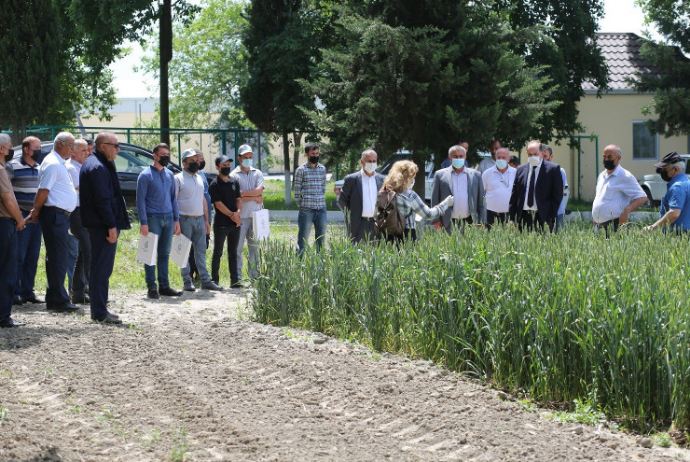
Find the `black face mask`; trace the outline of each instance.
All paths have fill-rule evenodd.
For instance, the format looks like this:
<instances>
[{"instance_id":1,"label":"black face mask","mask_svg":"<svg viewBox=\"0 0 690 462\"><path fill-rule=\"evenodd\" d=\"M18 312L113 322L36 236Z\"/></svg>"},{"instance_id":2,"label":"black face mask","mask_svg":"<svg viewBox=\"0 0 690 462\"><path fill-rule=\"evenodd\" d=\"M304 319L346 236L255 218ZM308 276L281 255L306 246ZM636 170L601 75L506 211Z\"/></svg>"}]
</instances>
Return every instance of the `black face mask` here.
<instances>
[{"instance_id":1,"label":"black face mask","mask_svg":"<svg viewBox=\"0 0 690 462\"><path fill-rule=\"evenodd\" d=\"M170 157L168 156L161 156L163 157L159 157L159 161L158 161L161 166L165 167L169 164L170 160Z\"/></svg>"},{"instance_id":2,"label":"black face mask","mask_svg":"<svg viewBox=\"0 0 690 462\"><path fill-rule=\"evenodd\" d=\"M40 149L36 150L32 150L32 154L31 157L34 162L40 162L42 153Z\"/></svg>"},{"instance_id":3,"label":"black face mask","mask_svg":"<svg viewBox=\"0 0 690 462\"><path fill-rule=\"evenodd\" d=\"M206 164L205 160L202 160L199 164L199 169L202 170L205 168Z\"/></svg>"},{"instance_id":4,"label":"black face mask","mask_svg":"<svg viewBox=\"0 0 690 462\"><path fill-rule=\"evenodd\" d=\"M663 169L660 173L662 180L666 182L670 181L671 177L669 175L668 171L664 170Z\"/></svg>"},{"instance_id":5,"label":"black face mask","mask_svg":"<svg viewBox=\"0 0 690 462\"><path fill-rule=\"evenodd\" d=\"M8 162L12 160L14 156L14 149L10 148L9 148L7 153L5 155L5 162Z\"/></svg>"},{"instance_id":6,"label":"black face mask","mask_svg":"<svg viewBox=\"0 0 690 462\"><path fill-rule=\"evenodd\" d=\"M197 162L190 162L192 163L188 163L187 168L188 171L193 174L199 171L199 163Z\"/></svg>"},{"instance_id":7,"label":"black face mask","mask_svg":"<svg viewBox=\"0 0 690 462\"><path fill-rule=\"evenodd\" d=\"M319 156L309 156L309 158L308 158L310 163L315 165L318 164L319 160Z\"/></svg>"},{"instance_id":8,"label":"black face mask","mask_svg":"<svg viewBox=\"0 0 690 462\"><path fill-rule=\"evenodd\" d=\"M613 170L615 167L615 162L612 160L604 160L603 163L605 169L611 171L609 170Z\"/></svg>"},{"instance_id":9,"label":"black face mask","mask_svg":"<svg viewBox=\"0 0 690 462\"><path fill-rule=\"evenodd\" d=\"M229 175L231 171L231 167L221 167L220 170L220 174L224 176L228 176Z\"/></svg>"}]
</instances>

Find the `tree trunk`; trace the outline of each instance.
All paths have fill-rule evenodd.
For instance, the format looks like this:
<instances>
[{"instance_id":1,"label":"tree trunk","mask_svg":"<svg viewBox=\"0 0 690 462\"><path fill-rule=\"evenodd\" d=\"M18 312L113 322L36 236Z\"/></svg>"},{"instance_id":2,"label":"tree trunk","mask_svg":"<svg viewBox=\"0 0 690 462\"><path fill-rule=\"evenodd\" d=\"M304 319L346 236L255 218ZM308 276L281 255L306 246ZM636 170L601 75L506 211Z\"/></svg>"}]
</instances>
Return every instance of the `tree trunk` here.
<instances>
[{"instance_id":1,"label":"tree trunk","mask_svg":"<svg viewBox=\"0 0 690 462\"><path fill-rule=\"evenodd\" d=\"M169 130L170 126L169 115L169 96L168 65L172 58L172 29L171 6L171 0L163 0L163 4L160 12L160 108L160 121L161 129L160 138L161 142L170 145L170 134Z\"/></svg>"},{"instance_id":2,"label":"tree trunk","mask_svg":"<svg viewBox=\"0 0 690 462\"><path fill-rule=\"evenodd\" d=\"M290 155L289 144L288 131L284 129L283 134L283 143L284 165L284 171L285 179L284 177L285 187L285 206L289 209L291 205L291 195L292 189L290 179L291 175L290 164Z\"/></svg>"},{"instance_id":3,"label":"tree trunk","mask_svg":"<svg viewBox=\"0 0 690 462\"><path fill-rule=\"evenodd\" d=\"M301 143L301 134L296 130L293 134L294 147L293 156L293 174L299 166L300 159Z\"/></svg>"}]
</instances>

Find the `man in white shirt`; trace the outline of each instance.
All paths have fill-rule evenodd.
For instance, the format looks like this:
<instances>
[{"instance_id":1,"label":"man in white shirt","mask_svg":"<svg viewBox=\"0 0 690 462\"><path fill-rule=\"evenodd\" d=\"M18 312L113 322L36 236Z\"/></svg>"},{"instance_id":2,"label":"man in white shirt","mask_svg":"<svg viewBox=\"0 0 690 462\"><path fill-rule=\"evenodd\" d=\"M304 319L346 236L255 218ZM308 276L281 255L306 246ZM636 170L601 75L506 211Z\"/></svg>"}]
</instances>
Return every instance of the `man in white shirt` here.
<instances>
[{"instance_id":1,"label":"man in white shirt","mask_svg":"<svg viewBox=\"0 0 690 462\"><path fill-rule=\"evenodd\" d=\"M480 172L467 166L467 157L466 150L460 144L450 147L448 156L451 162L451 166L436 172L433 179L431 203L432 207L438 205L449 195L453 196L453 207L447 209L444 215L433 223L436 230L443 226L449 234L453 225L460 227L466 224L480 224L484 207L483 198L483 187Z\"/></svg>"},{"instance_id":2,"label":"man in white shirt","mask_svg":"<svg viewBox=\"0 0 690 462\"><path fill-rule=\"evenodd\" d=\"M70 232L69 239L70 245L67 271L69 284L69 292L72 298L72 304L87 304L91 301L86 293L90 275L91 261L91 244L88 230L82 226L80 207L79 188L79 177L82 165L92 152L85 139L76 139L72 157L64 163L74 186L77 191L77 206L70 216Z\"/></svg>"},{"instance_id":3,"label":"man in white shirt","mask_svg":"<svg viewBox=\"0 0 690 462\"><path fill-rule=\"evenodd\" d=\"M377 154L372 148L362 152L360 162L361 170L346 176L338 200L341 207L344 211L348 233L352 242L357 243L363 240L373 240L376 236L376 231L374 225L374 220L376 212L376 203L378 192L383 186L384 176L376 172L377 164Z\"/></svg>"},{"instance_id":4,"label":"man in white shirt","mask_svg":"<svg viewBox=\"0 0 690 462\"><path fill-rule=\"evenodd\" d=\"M593 204L592 214L594 226L605 229L607 238L609 234L609 226L613 226L613 232L617 231L619 226L624 224L628 221L630 213L644 204L647 199L645 192L631 173L620 166L621 154L620 148L614 144L604 147L603 156L604 170L597 179L596 194Z\"/></svg>"},{"instance_id":5,"label":"man in white shirt","mask_svg":"<svg viewBox=\"0 0 690 462\"><path fill-rule=\"evenodd\" d=\"M486 200L487 214L486 226L489 231L496 220L501 223L506 223L508 219L509 203L515 177L516 168L509 166L510 154L509 150L505 148L499 148L496 152L496 164L487 170L482 175L482 180Z\"/></svg>"},{"instance_id":6,"label":"man in white shirt","mask_svg":"<svg viewBox=\"0 0 690 462\"><path fill-rule=\"evenodd\" d=\"M240 146L238 150L238 165L229 175L236 178L240 186L242 206L240 215L241 225L237 250L237 275L242 280L243 252L244 244L246 239L248 250L248 272L251 279L256 279L259 275L257 267L258 263L258 241L254 240L253 213L263 208L263 201L264 179L261 171L253 167L253 152L251 147L246 144Z\"/></svg>"},{"instance_id":7,"label":"man in white shirt","mask_svg":"<svg viewBox=\"0 0 690 462\"><path fill-rule=\"evenodd\" d=\"M77 193L65 165L66 160L70 158L75 145L75 139L73 135L67 132L61 132L55 137L53 150L45 158L38 169L38 189L34 203L34 207L27 219L34 222L40 221L46 249L46 271L48 286L46 294L47 309L59 312L73 312L80 309L71 303L64 285L68 262L70 216L77 206Z\"/></svg>"},{"instance_id":8,"label":"man in white shirt","mask_svg":"<svg viewBox=\"0 0 690 462\"><path fill-rule=\"evenodd\" d=\"M200 164L200 158L194 149L187 149L182 156L183 171L175 175L175 186L180 218L180 232L191 241L194 247L194 258L202 282L201 289L208 290L222 290L224 289L212 281L206 266L206 236L210 231L210 225L208 219L208 209L204 194L203 180L199 174ZM188 264L181 271L185 291L195 291L196 289L190 274L190 265Z\"/></svg>"}]
</instances>

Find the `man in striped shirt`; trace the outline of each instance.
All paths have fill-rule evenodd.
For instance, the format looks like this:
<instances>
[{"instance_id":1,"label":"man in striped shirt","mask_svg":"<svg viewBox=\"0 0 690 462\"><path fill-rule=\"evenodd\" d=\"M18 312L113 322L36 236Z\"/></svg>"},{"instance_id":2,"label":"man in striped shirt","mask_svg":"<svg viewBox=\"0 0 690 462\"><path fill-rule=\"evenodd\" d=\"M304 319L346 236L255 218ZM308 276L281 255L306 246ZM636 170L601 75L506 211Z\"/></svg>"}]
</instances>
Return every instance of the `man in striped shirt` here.
<instances>
[{"instance_id":1,"label":"man in striped shirt","mask_svg":"<svg viewBox=\"0 0 690 462\"><path fill-rule=\"evenodd\" d=\"M253 167L253 155L252 148L246 144L239 147L238 156L239 164L230 175L238 180L240 187L242 204L241 223L242 221L237 250L237 273L242 279L242 257L245 239L249 250L248 259L249 266L248 270L249 276L253 279L258 278L258 243L254 238L252 214L256 211L261 210L263 202L264 179L261 171Z\"/></svg>"},{"instance_id":2,"label":"man in striped shirt","mask_svg":"<svg viewBox=\"0 0 690 462\"><path fill-rule=\"evenodd\" d=\"M22 216L26 219L34 205L34 201L38 188L38 170L41 158L41 140L33 136L29 136L22 141L22 156L13 159L6 164L7 173L12 185ZM34 291L34 285L38 259L41 247L42 231L40 222L27 222L26 227L17 233L17 276L14 294L13 305L20 305L26 302L35 303L44 303L43 300L38 299Z\"/></svg>"},{"instance_id":3,"label":"man in striped shirt","mask_svg":"<svg viewBox=\"0 0 690 462\"><path fill-rule=\"evenodd\" d=\"M315 243L318 251L323 246L325 239L327 218L325 197L326 171L325 166L319 163L319 145L309 142L305 147L306 162L296 169L294 177L294 196L299 208L298 223L298 253L303 253L308 241L312 225L314 225L316 234Z\"/></svg>"}]
</instances>

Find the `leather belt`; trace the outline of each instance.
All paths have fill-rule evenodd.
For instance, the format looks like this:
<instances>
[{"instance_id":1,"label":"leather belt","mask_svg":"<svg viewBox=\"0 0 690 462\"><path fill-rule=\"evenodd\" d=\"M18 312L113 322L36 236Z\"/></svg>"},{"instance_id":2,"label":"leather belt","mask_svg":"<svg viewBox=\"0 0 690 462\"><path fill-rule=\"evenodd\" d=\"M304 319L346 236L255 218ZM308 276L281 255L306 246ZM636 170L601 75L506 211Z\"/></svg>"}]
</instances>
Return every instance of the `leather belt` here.
<instances>
[{"instance_id":1,"label":"leather belt","mask_svg":"<svg viewBox=\"0 0 690 462\"><path fill-rule=\"evenodd\" d=\"M372 222L376 220L372 217L362 217L361 220L364 221L370 221Z\"/></svg>"},{"instance_id":2,"label":"leather belt","mask_svg":"<svg viewBox=\"0 0 690 462\"><path fill-rule=\"evenodd\" d=\"M61 213L69 217L71 214L71 212L55 206L44 206L45 209L49 209L53 210L58 213Z\"/></svg>"},{"instance_id":3,"label":"leather belt","mask_svg":"<svg viewBox=\"0 0 690 462\"><path fill-rule=\"evenodd\" d=\"M204 217L202 216L204 215L196 216L184 215L180 215L180 217L187 218L191 218L196 219Z\"/></svg>"}]
</instances>

